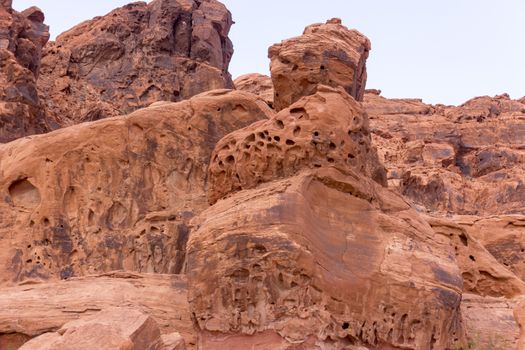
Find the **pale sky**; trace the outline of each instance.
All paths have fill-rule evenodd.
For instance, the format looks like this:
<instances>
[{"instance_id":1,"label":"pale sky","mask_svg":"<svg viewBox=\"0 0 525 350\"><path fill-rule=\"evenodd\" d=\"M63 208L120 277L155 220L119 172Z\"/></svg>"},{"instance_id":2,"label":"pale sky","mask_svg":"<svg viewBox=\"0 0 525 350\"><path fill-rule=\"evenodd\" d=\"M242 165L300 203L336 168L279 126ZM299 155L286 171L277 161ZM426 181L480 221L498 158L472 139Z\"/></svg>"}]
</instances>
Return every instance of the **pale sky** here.
<instances>
[{"instance_id":1,"label":"pale sky","mask_svg":"<svg viewBox=\"0 0 525 350\"><path fill-rule=\"evenodd\" d=\"M306 25L336 17L341 18L346 26L357 29L370 38L372 49L368 63L368 88L382 89L383 96L421 98L428 103L460 104L474 96L508 93L514 98L525 97L525 0L517 0L331 0L224 0L236 23L229 34L236 49L229 69L234 78L245 73L257 72L267 74L269 63L266 52L269 46L284 39L301 34ZM84 20L107 13L113 8L127 4L128 0L13 0L15 9L20 10L35 5L43 9L53 37Z\"/></svg>"}]
</instances>

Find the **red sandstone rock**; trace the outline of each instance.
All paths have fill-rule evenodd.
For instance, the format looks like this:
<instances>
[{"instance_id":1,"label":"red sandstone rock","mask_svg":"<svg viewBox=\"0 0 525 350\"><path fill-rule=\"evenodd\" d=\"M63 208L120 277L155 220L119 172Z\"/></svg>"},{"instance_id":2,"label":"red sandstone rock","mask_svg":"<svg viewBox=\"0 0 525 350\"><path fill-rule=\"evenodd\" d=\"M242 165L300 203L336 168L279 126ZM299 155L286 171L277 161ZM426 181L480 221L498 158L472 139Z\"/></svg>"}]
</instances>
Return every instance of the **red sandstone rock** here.
<instances>
[{"instance_id":1,"label":"red sandstone rock","mask_svg":"<svg viewBox=\"0 0 525 350\"><path fill-rule=\"evenodd\" d=\"M48 26L44 24L44 15L38 8L33 7L20 13L11 9L11 1L3 1L0 5L0 143L5 142L24 136L47 131L49 127L45 112L38 97L36 84L39 72L42 48L49 38Z\"/></svg>"},{"instance_id":2,"label":"red sandstone rock","mask_svg":"<svg viewBox=\"0 0 525 350\"><path fill-rule=\"evenodd\" d=\"M366 63L371 45L369 39L355 30L350 30L343 26L340 20L334 19L324 24L316 24L306 27L302 36L286 40L269 48L269 57L271 61L271 73L275 91L274 106L278 111L289 106L304 96L314 94L318 84L344 88L348 93L357 100L362 100L365 88L367 76L366 71Z\"/></svg>"},{"instance_id":3,"label":"red sandstone rock","mask_svg":"<svg viewBox=\"0 0 525 350\"><path fill-rule=\"evenodd\" d=\"M48 45L44 53L39 89L40 94L51 116L62 126L129 113L159 100L179 101L208 90L233 87L228 67L233 50L228 34L232 22L230 12L216 0L156 0L147 4L143 2L131 3L108 14L83 23L60 35L55 42Z\"/></svg>"},{"instance_id":4,"label":"red sandstone rock","mask_svg":"<svg viewBox=\"0 0 525 350\"><path fill-rule=\"evenodd\" d=\"M188 223L192 217L207 207L206 191L208 163L215 143L226 134L259 120L268 118L272 113L265 103L251 94L238 91L219 90L202 94L184 102L164 104L140 110L128 116L102 120L66 128L44 135L19 140L0 146L0 239L0 283L15 282L33 279L66 278L120 269L131 271L163 273L180 273L183 267L186 243L189 233Z\"/></svg>"},{"instance_id":5,"label":"red sandstone rock","mask_svg":"<svg viewBox=\"0 0 525 350\"><path fill-rule=\"evenodd\" d=\"M255 189L241 191L226 199L219 201L194 221L197 231L190 237L188 255L189 296L191 310L199 332L199 343L202 349L237 349L240 342L247 347L262 344L271 349L320 348L340 349L360 345L380 349L398 348L425 349L433 346L437 349L453 348L454 342L462 339L459 308L462 289L462 280L450 245L437 239L431 228L402 198L355 171L342 172L333 168L323 168L261 185Z\"/></svg>"},{"instance_id":6,"label":"red sandstone rock","mask_svg":"<svg viewBox=\"0 0 525 350\"><path fill-rule=\"evenodd\" d=\"M273 107L274 94L274 90L273 85L271 78L265 75L255 73L243 75L234 80L234 84L236 89L256 94L257 95L267 102L270 107Z\"/></svg>"},{"instance_id":7,"label":"red sandstone rock","mask_svg":"<svg viewBox=\"0 0 525 350\"><path fill-rule=\"evenodd\" d=\"M525 144L525 105L504 96L476 98L459 107L431 106L415 100L392 100L373 95L366 95L364 107L368 111L374 144L378 147L380 157L388 171L389 183L421 207L434 212L477 215L519 213L525 211L525 152L523 148Z\"/></svg>"},{"instance_id":8,"label":"red sandstone rock","mask_svg":"<svg viewBox=\"0 0 525 350\"><path fill-rule=\"evenodd\" d=\"M334 165L344 169L352 168L381 184L386 185L384 168L378 161L376 152L371 143L367 116L357 103L343 90L320 85L315 95L305 97L266 121L258 122L225 137L217 144L210 163L208 197L212 204L229 193L243 189L252 188L261 183L293 175L303 169L330 166Z\"/></svg>"},{"instance_id":9,"label":"red sandstone rock","mask_svg":"<svg viewBox=\"0 0 525 350\"><path fill-rule=\"evenodd\" d=\"M152 318L136 310L128 308L113 308L98 313L92 316L84 317L66 324L56 332L44 334L23 345L20 349L25 350L37 349L44 350L68 350L72 349L83 350L99 349L112 350L133 350L137 349L154 350L160 350L164 348L158 326Z\"/></svg>"},{"instance_id":10,"label":"red sandstone rock","mask_svg":"<svg viewBox=\"0 0 525 350\"><path fill-rule=\"evenodd\" d=\"M116 272L102 275L74 278L67 281L61 281L41 283L28 283L13 287L0 287L0 346L9 345L16 348L31 338L59 330L66 324L87 317L99 318L99 313L119 307L125 307L137 310L151 317L158 326L166 344L177 344L178 340L174 332L180 332L191 350L196 343L196 340L191 322L186 295L186 280L184 276L178 275L148 274L137 274ZM92 342L98 341L98 337L93 337ZM122 317L122 322L126 322L126 318ZM114 326L118 326L118 322L114 322Z\"/></svg>"}]
</instances>

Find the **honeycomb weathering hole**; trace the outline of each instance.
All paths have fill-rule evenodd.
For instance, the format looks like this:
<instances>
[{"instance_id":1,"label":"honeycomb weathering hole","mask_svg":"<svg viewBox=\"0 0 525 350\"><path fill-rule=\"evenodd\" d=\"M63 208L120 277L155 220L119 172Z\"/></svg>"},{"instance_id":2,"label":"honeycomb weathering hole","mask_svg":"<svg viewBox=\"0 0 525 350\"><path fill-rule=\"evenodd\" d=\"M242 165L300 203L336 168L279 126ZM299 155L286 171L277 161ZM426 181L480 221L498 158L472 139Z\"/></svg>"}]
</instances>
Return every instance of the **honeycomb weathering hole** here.
<instances>
[{"instance_id":1,"label":"honeycomb weathering hole","mask_svg":"<svg viewBox=\"0 0 525 350\"><path fill-rule=\"evenodd\" d=\"M38 189L26 178L24 178L13 182L9 187L9 193L13 202L15 206L19 207L30 208L35 208L40 204L41 200L40 194Z\"/></svg>"}]
</instances>

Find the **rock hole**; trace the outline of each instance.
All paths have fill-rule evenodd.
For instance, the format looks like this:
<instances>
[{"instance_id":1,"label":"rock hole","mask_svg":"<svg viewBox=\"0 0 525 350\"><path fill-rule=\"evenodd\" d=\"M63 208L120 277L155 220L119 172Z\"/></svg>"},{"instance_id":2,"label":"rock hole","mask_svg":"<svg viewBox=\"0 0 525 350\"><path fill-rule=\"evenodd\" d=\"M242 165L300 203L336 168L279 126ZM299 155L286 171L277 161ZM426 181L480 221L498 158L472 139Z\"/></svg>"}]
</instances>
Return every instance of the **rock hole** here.
<instances>
[{"instance_id":1,"label":"rock hole","mask_svg":"<svg viewBox=\"0 0 525 350\"><path fill-rule=\"evenodd\" d=\"M318 137L320 135L319 132L320 131L314 131L313 134L314 137Z\"/></svg>"},{"instance_id":2,"label":"rock hole","mask_svg":"<svg viewBox=\"0 0 525 350\"><path fill-rule=\"evenodd\" d=\"M280 142L280 137L278 136L274 136L273 139L278 142Z\"/></svg>"},{"instance_id":3,"label":"rock hole","mask_svg":"<svg viewBox=\"0 0 525 350\"><path fill-rule=\"evenodd\" d=\"M253 134L249 135L248 137L246 137L245 141L247 142L251 142L255 141L255 134Z\"/></svg>"},{"instance_id":4,"label":"rock hole","mask_svg":"<svg viewBox=\"0 0 525 350\"><path fill-rule=\"evenodd\" d=\"M226 159L226 162L229 164L233 164L235 161L235 159L233 155L229 155Z\"/></svg>"},{"instance_id":5,"label":"rock hole","mask_svg":"<svg viewBox=\"0 0 525 350\"><path fill-rule=\"evenodd\" d=\"M335 143L331 142L330 141L329 147L331 150L335 150L336 148L336 147Z\"/></svg>"},{"instance_id":6,"label":"rock hole","mask_svg":"<svg viewBox=\"0 0 525 350\"><path fill-rule=\"evenodd\" d=\"M356 156L351 153L348 153L347 157L349 158L347 159L354 159L355 157Z\"/></svg>"},{"instance_id":7,"label":"rock hole","mask_svg":"<svg viewBox=\"0 0 525 350\"><path fill-rule=\"evenodd\" d=\"M332 158L327 158L327 160L329 163L333 163L336 161Z\"/></svg>"},{"instance_id":8,"label":"rock hole","mask_svg":"<svg viewBox=\"0 0 525 350\"><path fill-rule=\"evenodd\" d=\"M48 218L46 217L45 216L42 220L43 225L45 226L49 226L50 224L50 222Z\"/></svg>"},{"instance_id":9,"label":"rock hole","mask_svg":"<svg viewBox=\"0 0 525 350\"><path fill-rule=\"evenodd\" d=\"M298 136L301 130L302 129L298 126L294 128L293 133L294 136Z\"/></svg>"},{"instance_id":10,"label":"rock hole","mask_svg":"<svg viewBox=\"0 0 525 350\"><path fill-rule=\"evenodd\" d=\"M10 195L15 206L31 209L36 208L40 203L41 199L39 190L26 178L12 182L8 189Z\"/></svg>"},{"instance_id":11,"label":"rock hole","mask_svg":"<svg viewBox=\"0 0 525 350\"><path fill-rule=\"evenodd\" d=\"M321 65L320 68L321 70L325 70L325 66L323 65Z\"/></svg>"},{"instance_id":12,"label":"rock hole","mask_svg":"<svg viewBox=\"0 0 525 350\"><path fill-rule=\"evenodd\" d=\"M295 143L293 140L287 139L286 141L286 145L292 146L296 144Z\"/></svg>"},{"instance_id":13,"label":"rock hole","mask_svg":"<svg viewBox=\"0 0 525 350\"><path fill-rule=\"evenodd\" d=\"M463 233L461 233L460 236L459 235L461 241L464 246L468 246L468 240L465 234Z\"/></svg>"},{"instance_id":14,"label":"rock hole","mask_svg":"<svg viewBox=\"0 0 525 350\"><path fill-rule=\"evenodd\" d=\"M341 327L345 330L349 328L349 324L348 322L344 322Z\"/></svg>"},{"instance_id":15,"label":"rock hole","mask_svg":"<svg viewBox=\"0 0 525 350\"><path fill-rule=\"evenodd\" d=\"M470 260L471 260L475 262L476 260L474 256L473 255L469 255Z\"/></svg>"},{"instance_id":16,"label":"rock hole","mask_svg":"<svg viewBox=\"0 0 525 350\"><path fill-rule=\"evenodd\" d=\"M257 134L259 138L264 139L266 138L265 134L262 132L260 132Z\"/></svg>"},{"instance_id":17,"label":"rock hole","mask_svg":"<svg viewBox=\"0 0 525 350\"><path fill-rule=\"evenodd\" d=\"M283 129L284 129L284 122L281 120L277 120L275 123L278 128Z\"/></svg>"}]
</instances>

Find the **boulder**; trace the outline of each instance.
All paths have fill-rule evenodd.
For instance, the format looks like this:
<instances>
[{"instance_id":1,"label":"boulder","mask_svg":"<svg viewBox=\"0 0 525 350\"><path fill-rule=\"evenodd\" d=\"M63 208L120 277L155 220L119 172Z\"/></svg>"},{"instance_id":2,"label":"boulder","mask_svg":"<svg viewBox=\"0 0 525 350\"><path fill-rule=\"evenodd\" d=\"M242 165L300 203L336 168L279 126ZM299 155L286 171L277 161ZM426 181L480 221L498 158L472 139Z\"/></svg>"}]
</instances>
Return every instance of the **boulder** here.
<instances>
[{"instance_id":1,"label":"boulder","mask_svg":"<svg viewBox=\"0 0 525 350\"><path fill-rule=\"evenodd\" d=\"M152 318L136 310L127 308L115 308L99 312L92 316L84 317L66 324L56 332L44 334L24 344L20 349L25 350L37 349L44 350L70 350L74 349L83 350L97 349L112 350L160 350L162 345L158 326Z\"/></svg>"},{"instance_id":2,"label":"boulder","mask_svg":"<svg viewBox=\"0 0 525 350\"><path fill-rule=\"evenodd\" d=\"M62 126L129 113L159 100L179 101L209 90L234 87L227 69L234 49L228 35L232 22L231 15L224 5L214 0L155 0L151 2L136 2L114 10L108 14L82 23L59 36L56 41L47 45L43 56L39 91L50 115Z\"/></svg>"},{"instance_id":3,"label":"boulder","mask_svg":"<svg viewBox=\"0 0 525 350\"><path fill-rule=\"evenodd\" d=\"M37 80L39 73L42 49L49 38L49 28L44 23L44 15L41 10L36 7L32 7L20 13L12 9L12 1L2 1L0 5L0 143L8 142L17 138L47 131L50 127L45 111L38 96L37 87Z\"/></svg>"},{"instance_id":4,"label":"boulder","mask_svg":"<svg viewBox=\"0 0 525 350\"><path fill-rule=\"evenodd\" d=\"M240 76L234 80L234 85L237 90L253 93L265 100L267 104L273 108L274 90L272 81L270 77L262 74L253 73Z\"/></svg>"},{"instance_id":5,"label":"boulder","mask_svg":"<svg viewBox=\"0 0 525 350\"><path fill-rule=\"evenodd\" d=\"M187 290L186 277L181 275L144 274L113 272L106 274L89 276L62 281L39 283L27 283L12 287L0 287L0 345L8 345L17 348L30 339L36 337L35 341L27 344L24 349L40 349L44 346L29 346L36 344L45 344L45 340L64 342L72 342L73 331L79 324L84 326L87 320L95 320L99 323L107 324L109 329L97 327L89 328L102 335L113 334L126 337L138 324L134 322L140 320L139 324L152 326L153 331L146 334L162 335L162 342L167 345L180 346L181 340L174 332L179 332L192 350L196 340L191 322L186 295ZM79 335L89 349L107 349L95 346L96 336L86 338L88 334L81 330ZM116 314L109 311L120 307L132 310ZM126 336L122 331L129 332Z\"/></svg>"},{"instance_id":6,"label":"boulder","mask_svg":"<svg viewBox=\"0 0 525 350\"><path fill-rule=\"evenodd\" d=\"M352 168L381 184L386 185L386 176L383 165L378 161L377 154L371 143L367 115L355 100L342 89L337 89L326 86L319 86L315 95L307 96L272 117L231 133L218 142L210 163L208 197L211 204L228 194L243 189L252 188L263 182L290 176L305 168L315 168L335 165L342 168Z\"/></svg>"},{"instance_id":7,"label":"boulder","mask_svg":"<svg viewBox=\"0 0 525 350\"><path fill-rule=\"evenodd\" d=\"M350 30L341 24L341 20L333 19L324 24L314 24L305 28L302 36L286 40L269 48L270 67L273 84L275 89L274 106L278 111L288 107L302 97L315 93L318 84L344 88L346 92L360 102L363 98L367 78L366 67L366 61L371 47L370 40L356 30Z\"/></svg>"},{"instance_id":8,"label":"boulder","mask_svg":"<svg viewBox=\"0 0 525 350\"><path fill-rule=\"evenodd\" d=\"M62 129L47 134L19 140L0 146L0 244L5 248L0 250L0 283L11 283L32 279L67 278L121 269L129 271L167 273L181 273L185 258L185 247L189 232L189 220L208 206L206 196L208 162L216 142L226 134L259 120L267 119L273 113L264 102L253 95L239 91L219 90L202 94L186 101L145 108L127 116L112 118Z\"/></svg>"},{"instance_id":9,"label":"boulder","mask_svg":"<svg viewBox=\"0 0 525 350\"><path fill-rule=\"evenodd\" d=\"M189 240L187 271L189 282L189 304L199 335L199 343L202 349L240 349L263 344L267 349L356 349L360 346L379 349L400 348L406 349L453 348L463 340L460 305L463 283L451 246L437 237L429 225L398 195L386 189L357 171L324 167L316 170L306 170L295 176L262 184L256 188L238 192L228 198L219 201L193 221L196 230Z\"/></svg>"}]
</instances>

